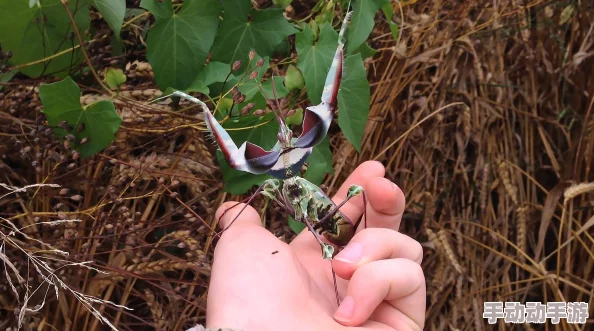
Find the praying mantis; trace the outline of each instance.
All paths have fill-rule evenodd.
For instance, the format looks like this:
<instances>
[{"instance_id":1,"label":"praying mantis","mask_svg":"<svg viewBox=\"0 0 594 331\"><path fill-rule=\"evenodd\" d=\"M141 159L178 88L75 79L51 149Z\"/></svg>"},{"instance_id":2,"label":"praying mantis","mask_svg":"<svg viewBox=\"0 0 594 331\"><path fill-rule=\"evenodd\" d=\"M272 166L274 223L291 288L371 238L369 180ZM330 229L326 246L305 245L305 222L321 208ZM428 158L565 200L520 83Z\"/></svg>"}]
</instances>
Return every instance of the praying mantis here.
<instances>
[{"instance_id":1,"label":"praying mantis","mask_svg":"<svg viewBox=\"0 0 594 331\"><path fill-rule=\"evenodd\" d=\"M172 96L182 98L199 105L203 111L205 123L229 165L234 169L254 174L268 174L275 178L268 179L248 198L246 204L225 229L232 225L251 201L260 194L276 202L290 214L296 222L303 222L321 246L323 259L331 260L339 250L346 246L353 237L362 219L366 219L365 209L362 218L354 222L341 212L340 208L352 198L361 196L366 207L366 197L363 188L358 185L350 186L345 200L337 205L317 186L297 174L315 146L325 138L338 104L338 95L344 71L346 32L353 12L348 10L343 20L338 40L338 45L326 78L320 104L308 107L304 111L301 134L296 138L283 117L277 100L276 107L271 107L279 124L278 141L271 150L265 150L259 146L246 141L238 148L227 132L215 118L204 102L183 92L177 91L165 97ZM339 303L335 272L333 276L337 302ZM276 92L272 83L276 101Z\"/></svg>"}]
</instances>

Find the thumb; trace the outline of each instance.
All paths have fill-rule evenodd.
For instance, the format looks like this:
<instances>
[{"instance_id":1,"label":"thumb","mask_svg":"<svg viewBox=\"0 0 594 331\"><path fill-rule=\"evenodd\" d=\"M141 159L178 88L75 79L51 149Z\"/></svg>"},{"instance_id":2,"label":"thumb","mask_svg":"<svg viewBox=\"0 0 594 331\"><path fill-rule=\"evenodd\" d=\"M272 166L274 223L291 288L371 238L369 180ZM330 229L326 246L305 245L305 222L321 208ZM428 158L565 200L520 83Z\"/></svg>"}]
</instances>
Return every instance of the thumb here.
<instances>
[{"instance_id":1,"label":"thumb","mask_svg":"<svg viewBox=\"0 0 594 331\"><path fill-rule=\"evenodd\" d=\"M261 219L257 211L250 205L243 203L230 201L223 204L218 208L215 214L215 218L217 219L221 229L226 230L233 224L233 227L252 226L257 226L262 227Z\"/></svg>"}]
</instances>

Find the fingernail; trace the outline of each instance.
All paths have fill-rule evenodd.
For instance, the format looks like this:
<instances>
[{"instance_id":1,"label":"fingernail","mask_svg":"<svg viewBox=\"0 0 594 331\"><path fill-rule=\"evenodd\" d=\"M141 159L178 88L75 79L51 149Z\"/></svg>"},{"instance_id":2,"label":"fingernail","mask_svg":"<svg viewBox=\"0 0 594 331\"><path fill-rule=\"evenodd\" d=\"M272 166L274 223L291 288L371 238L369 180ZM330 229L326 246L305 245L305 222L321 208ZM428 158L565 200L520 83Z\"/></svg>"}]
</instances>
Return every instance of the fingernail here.
<instances>
[{"instance_id":1,"label":"fingernail","mask_svg":"<svg viewBox=\"0 0 594 331\"><path fill-rule=\"evenodd\" d=\"M356 242L352 242L346 246L343 250L336 255L335 259L343 262L352 264L356 263L360 260L362 253L362 245Z\"/></svg>"},{"instance_id":2,"label":"fingernail","mask_svg":"<svg viewBox=\"0 0 594 331\"><path fill-rule=\"evenodd\" d=\"M334 315L335 319L340 320L338 321L348 322L352 318L355 308L355 304L354 299L350 296L346 296L341 303Z\"/></svg>"}]
</instances>

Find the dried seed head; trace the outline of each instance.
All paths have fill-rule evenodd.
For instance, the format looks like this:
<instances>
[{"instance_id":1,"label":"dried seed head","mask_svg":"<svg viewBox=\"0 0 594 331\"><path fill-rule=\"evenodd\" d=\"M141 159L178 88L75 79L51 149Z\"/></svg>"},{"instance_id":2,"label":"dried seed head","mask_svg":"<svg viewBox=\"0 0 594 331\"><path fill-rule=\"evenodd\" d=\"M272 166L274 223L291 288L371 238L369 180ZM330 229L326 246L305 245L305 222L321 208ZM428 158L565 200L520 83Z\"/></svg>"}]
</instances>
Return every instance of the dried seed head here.
<instances>
[{"instance_id":1,"label":"dried seed head","mask_svg":"<svg viewBox=\"0 0 594 331\"><path fill-rule=\"evenodd\" d=\"M264 59L263 58L259 59L256 63L256 67L260 67L264 65Z\"/></svg>"},{"instance_id":2,"label":"dried seed head","mask_svg":"<svg viewBox=\"0 0 594 331\"><path fill-rule=\"evenodd\" d=\"M52 133L52 129L50 128L46 128L44 131L44 132L46 135L50 135Z\"/></svg>"},{"instance_id":3,"label":"dried seed head","mask_svg":"<svg viewBox=\"0 0 594 331\"><path fill-rule=\"evenodd\" d=\"M59 191L59 195L65 195L69 193L70 189L66 188L64 188Z\"/></svg>"},{"instance_id":4,"label":"dried seed head","mask_svg":"<svg viewBox=\"0 0 594 331\"><path fill-rule=\"evenodd\" d=\"M86 143L88 140L88 138L84 137L86 138L82 138L80 142L81 145Z\"/></svg>"},{"instance_id":5,"label":"dried seed head","mask_svg":"<svg viewBox=\"0 0 594 331\"><path fill-rule=\"evenodd\" d=\"M257 78L258 74L258 72L254 71L250 74L249 78L252 79L253 79Z\"/></svg>"},{"instance_id":6,"label":"dried seed head","mask_svg":"<svg viewBox=\"0 0 594 331\"><path fill-rule=\"evenodd\" d=\"M75 151L72 156L73 160L75 160L79 159L80 155L79 153Z\"/></svg>"},{"instance_id":7,"label":"dried seed head","mask_svg":"<svg viewBox=\"0 0 594 331\"><path fill-rule=\"evenodd\" d=\"M71 196L70 199L77 202L81 201L84 198L80 195L73 195L75 196Z\"/></svg>"},{"instance_id":8,"label":"dried seed head","mask_svg":"<svg viewBox=\"0 0 594 331\"><path fill-rule=\"evenodd\" d=\"M164 177L160 177L158 180L158 184L162 185L163 183L164 185L165 179Z\"/></svg>"},{"instance_id":9,"label":"dried seed head","mask_svg":"<svg viewBox=\"0 0 594 331\"><path fill-rule=\"evenodd\" d=\"M253 49L251 49L249 53L249 59L250 61L253 60L256 54L255 50Z\"/></svg>"},{"instance_id":10,"label":"dried seed head","mask_svg":"<svg viewBox=\"0 0 594 331\"><path fill-rule=\"evenodd\" d=\"M74 141L75 140L75 136L70 134L68 135L66 135L65 138L70 141Z\"/></svg>"},{"instance_id":11,"label":"dried seed head","mask_svg":"<svg viewBox=\"0 0 594 331\"><path fill-rule=\"evenodd\" d=\"M53 208L56 210L61 208L63 205L62 203L57 203Z\"/></svg>"},{"instance_id":12,"label":"dried seed head","mask_svg":"<svg viewBox=\"0 0 594 331\"><path fill-rule=\"evenodd\" d=\"M241 67L242 63L242 61L240 60L238 60L234 62L232 66L232 71L236 71Z\"/></svg>"},{"instance_id":13,"label":"dried seed head","mask_svg":"<svg viewBox=\"0 0 594 331\"><path fill-rule=\"evenodd\" d=\"M241 109L241 114L244 115L248 114L255 105L255 103L249 103Z\"/></svg>"},{"instance_id":14,"label":"dried seed head","mask_svg":"<svg viewBox=\"0 0 594 331\"><path fill-rule=\"evenodd\" d=\"M265 111L261 109L256 110L253 114L254 114L254 115L259 117L264 115Z\"/></svg>"},{"instance_id":15,"label":"dried seed head","mask_svg":"<svg viewBox=\"0 0 594 331\"><path fill-rule=\"evenodd\" d=\"M65 140L63 144L65 148L69 149L70 147L70 142L69 140Z\"/></svg>"}]
</instances>

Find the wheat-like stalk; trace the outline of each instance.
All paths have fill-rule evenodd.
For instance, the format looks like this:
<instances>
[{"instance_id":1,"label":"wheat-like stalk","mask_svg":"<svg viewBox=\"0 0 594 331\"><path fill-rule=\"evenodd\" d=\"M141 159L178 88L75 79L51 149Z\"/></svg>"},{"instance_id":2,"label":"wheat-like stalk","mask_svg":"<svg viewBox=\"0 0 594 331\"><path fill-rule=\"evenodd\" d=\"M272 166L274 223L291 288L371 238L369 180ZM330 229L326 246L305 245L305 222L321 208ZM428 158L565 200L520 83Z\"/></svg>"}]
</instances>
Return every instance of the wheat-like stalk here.
<instances>
[{"instance_id":1,"label":"wheat-like stalk","mask_svg":"<svg viewBox=\"0 0 594 331\"><path fill-rule=\"evenodd\" d=\"M53 288L57 300L62 290L72 295L100 321L108 325L112 330L118 330L93 304L108 305L124 309L133 310L123 305L119 305L107 300L100 299L80 292L73 289L59 277L66 268L73 267L81 267L102 274L108 274L89 265L93 261L77 262L72 262L65 260L60 256L69 256L68 252L53 248L52 246L38 239L34 238L22 231L26 227L20 228L7 219L0 217L2 223L0 229L0 260L4 263L5 271L4 275L20 306L17 316L18 328L22 327L26 315L39 312L45 305L50 289ZM43 281L36 288L32 288L25 279L29 279L30 275L23 277L16 266L10 261L6 251L9 247L25 255L29 264ZM49 187L60 187L59 185L49 184L36 184L23 187L16 187L0 183L0 186L9 191L0 197L1 199L11 194L25 191L30 188ZM32 250L21 246L22 238L16 239L17 234L32 243L37 244L46 249L38 249ZM55 226L63 223L80 222L80 220L63 219L54 221L33 223L37 225L46 224ZM49 285L41 295L41 303L34 304L30 302L32 298L38 298L38 292L43 292L44 283ZM17 279L18 285L13 282L10 272ZM49 264L60 265L55 267Z\"/></svg>"}]
</instances>

